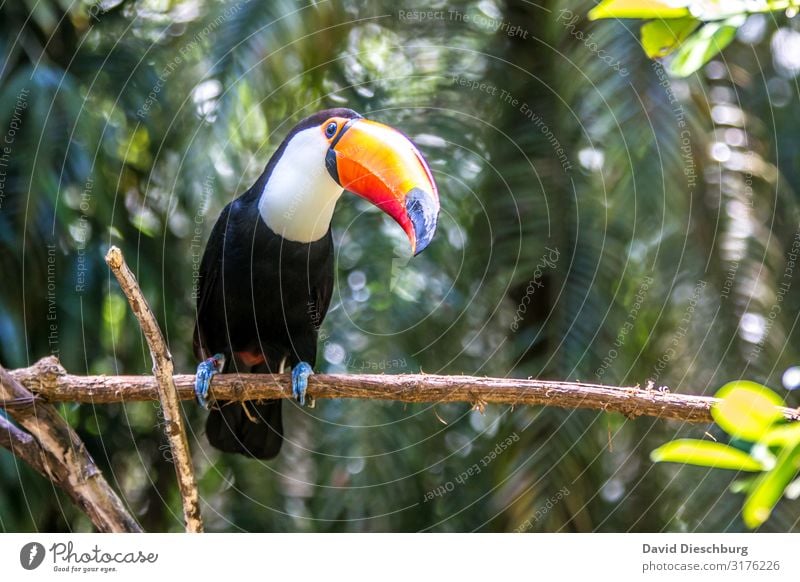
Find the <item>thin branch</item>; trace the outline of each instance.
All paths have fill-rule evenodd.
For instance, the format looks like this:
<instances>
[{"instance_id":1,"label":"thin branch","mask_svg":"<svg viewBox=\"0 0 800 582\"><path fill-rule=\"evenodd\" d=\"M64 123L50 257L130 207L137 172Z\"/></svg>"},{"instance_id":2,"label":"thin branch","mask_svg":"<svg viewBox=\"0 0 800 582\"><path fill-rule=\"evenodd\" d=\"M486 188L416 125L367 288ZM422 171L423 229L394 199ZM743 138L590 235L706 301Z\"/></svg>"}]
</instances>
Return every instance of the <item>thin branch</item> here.
<instances>
[{"instance_id":1,"label":"thin branch","mask_svg":"<svg viewBox=\"0 0 800 582\"><path fill-rule=\"evenodd\" d=\"M318 399L333 398L353 398L416 402L467 402L479 407L488 404L535 405L569 408L584 408L621 413L631 418L645 416L695 423L713 423L710 411L715 398L674 393L664 390L634 387L616 387L586 383L462 376L420 375L338 375L314 375L309 378L308 394ZM149 376L75 376L66 374L54 358L45 358L32 367L13 371L14 376L34 392L50 401L86 402L96 404L153 400L158 399L156 382ZM211 389L212 396L222 400L274 399L291 397L289 375L249 374L219 374L214 377ZM177 375L173 379L180 399L189 400L194 398L194 375ZM800 410L784 408L782 412L788 420L800 420Z\"/></svg>"},{"instance_id":2,"label":"thin branch","mask_svg":"<svg viewBox=\"0 0 800 582\"><path fill-rule=\"evenodd\" d=\"M44 460L44 456L46 453L34 438L29 434L12 423L4 416L0 415L0 445L7 449L13 454L25 462L32 467L43 476L54 481L56 480Z\"/></svg>"},{"instance_id":3,"label":"thin branch","mask_svg":"<svg viewBox=\"0 0 800 582\"><path fill-rule=\"evenodd\" d=\"M4 441L8 441L12 451L63 488L89 517L98 530L105 532L141 532L140 526L128 512L120 499L105 479L81 440L58 413L52 405L40 402L7 371L0 365L0 405L7 401L19 402L29 400L30 406L14 408L14 418L27 432L20 430L6 420L2 428Z\"/></svg>"},{"instance_id":4,"label":"thin branch","mask_svg":"<svg viewBox=\"0 0 800 582\"><path fill-rule=\"evenodd\" d=\"M182 498L186 532L203 532L203 524L200 512L199 495L187 438L180 409L178 393L173 379L173 365L172 358L155 317L139 287L135 277L125 262L122 252L118 247L112 246L104 259L117 279L138 321L148 344L153 362L153 372L156 381L164 418L165 429L171 448L180 492Z\"/></svg>"}]
</instances>

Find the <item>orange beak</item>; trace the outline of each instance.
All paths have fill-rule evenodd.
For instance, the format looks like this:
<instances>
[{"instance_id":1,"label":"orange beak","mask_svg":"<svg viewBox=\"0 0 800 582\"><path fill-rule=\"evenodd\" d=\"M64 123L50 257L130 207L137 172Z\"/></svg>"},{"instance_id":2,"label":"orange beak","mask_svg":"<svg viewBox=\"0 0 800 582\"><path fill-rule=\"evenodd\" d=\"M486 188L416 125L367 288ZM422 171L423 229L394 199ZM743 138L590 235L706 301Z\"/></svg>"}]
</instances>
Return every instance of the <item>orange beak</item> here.
<instances>
[{"instance_id":1,"label":"orange beak","mask_svg":"<svg viewBox=\"0 0 800 582\"><path fill-rule=\"evenodd\" d=\"M427 163L412 142L402 133L388 126L361 118L348 120L331 143L326 159L327 168L332 177L344 188L368 200L394 219L404 230L409 237L414 255L418 254L428 246L435 232L440 208L437 188Z\"/></svg>"}]
</instances>

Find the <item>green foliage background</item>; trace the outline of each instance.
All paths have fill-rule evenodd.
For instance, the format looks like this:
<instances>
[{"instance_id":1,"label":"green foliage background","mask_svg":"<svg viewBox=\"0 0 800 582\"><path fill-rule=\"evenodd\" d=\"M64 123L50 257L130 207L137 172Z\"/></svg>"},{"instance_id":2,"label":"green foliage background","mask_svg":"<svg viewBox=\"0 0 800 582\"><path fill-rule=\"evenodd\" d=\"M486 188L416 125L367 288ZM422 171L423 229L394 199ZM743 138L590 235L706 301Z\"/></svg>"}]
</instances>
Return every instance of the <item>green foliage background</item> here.
<instances>
[{"instance_id":1,"label":"green foliage background","mask_svg":"<svg viewBox=\"0 0 800 582\"><path fill-rule=\"evenodd\" d=\"M780 387L781 372L797 361L799 285L788 262L800 241L797 65L787 44L799 38L798 23L781 14L752 16L724 52L688 79L673 79L643 55L634 21L587 22L591 2L358 2L143 0L98 2L53 1L5 2L0 8L0 131L4 132L0 212L0 361L7 368L26 366L53 352L71 373L146 374L151 366L143 338L102 258L110 243L122 247L165 331L179 372L191 372L192 284L202 246L221 207L250 186L293 123L319 108L344 105L401 129L417 141L428 159L440 188L443 208L439 233L428 251L409 261L402 231L359 199L343 198L333 224L337 247L337 290L323 330L319 371L429 372L569 379L662 387L682 393L713 394L724 382L745 377L775 388L795 407L800 400ZM727 490L736 473L649 462L649 451L669 439L721 434L716 428L571 410L488 407L483 415L465 404L413 405L374 401L327 401L310 410L287 405L288 442L279 460L268 464L219 454L204 442L202 410L185 402L207 529L214 531L741 531L740 500ZM62 408L146 531L181 531L180 502L156 407L151 402ZM60 492L5 451L0 451L0 528L4 531L85 531L92 525ZM797 531L800 504L783 501L761 530ZM481 461L509 437L513 441L485 465Z\"/></svg>"}]
</instances>

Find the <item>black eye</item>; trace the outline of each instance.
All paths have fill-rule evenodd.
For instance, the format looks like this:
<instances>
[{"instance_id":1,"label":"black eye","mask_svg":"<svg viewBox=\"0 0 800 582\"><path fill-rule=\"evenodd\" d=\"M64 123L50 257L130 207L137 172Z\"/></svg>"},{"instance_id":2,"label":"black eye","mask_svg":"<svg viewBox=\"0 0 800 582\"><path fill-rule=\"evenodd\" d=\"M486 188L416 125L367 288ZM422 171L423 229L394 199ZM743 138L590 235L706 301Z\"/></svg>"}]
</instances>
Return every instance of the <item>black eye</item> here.
<instances>
[{"instance_id":1,"label":"black eye","mask_svg":"<svg viewBox=\"0 0 800 582\"><path fill-rule=\"evenodd\" d=\"M335 134L337 129L337 124L334 122L330 122L327 126L325 130L325 133L328 138L332 138Z\"/></svg>"}]
</instances>

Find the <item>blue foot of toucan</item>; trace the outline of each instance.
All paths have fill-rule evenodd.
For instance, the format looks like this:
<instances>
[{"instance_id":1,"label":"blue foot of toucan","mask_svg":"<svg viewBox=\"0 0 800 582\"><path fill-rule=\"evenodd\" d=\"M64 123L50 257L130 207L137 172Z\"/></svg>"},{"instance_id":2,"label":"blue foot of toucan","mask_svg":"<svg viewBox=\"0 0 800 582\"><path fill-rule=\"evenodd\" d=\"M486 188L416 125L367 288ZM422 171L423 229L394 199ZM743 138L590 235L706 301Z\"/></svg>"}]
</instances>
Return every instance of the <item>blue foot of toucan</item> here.
<instances>
[{"instance_id":1,"label":"blue foot of toucan","mask_svg":"<svg viewBox=\"0 0 800 582\"><path fill-rule=\"evenodd\" d=\"M299 402L301 406L305 405L306 394L308 377L314 372L312 368L307 362L300 362L292 368L292 393L294 398Z\"/></svg>"},{"instance_id":2,"label":"blue foot of toucan","mask_svg":"<svg viewBox=\"0 0 800 582\"><path fill-rule=\"evenodd\" d=\"M209 405L207 398L211 382L212 377L223 370L225 363L225 356L222 354L217 354L212 357L205 360L198 365L196 373L195 386L195 393L197 401L203 408L208 409Z\"/></svg>"}]
</instances>

